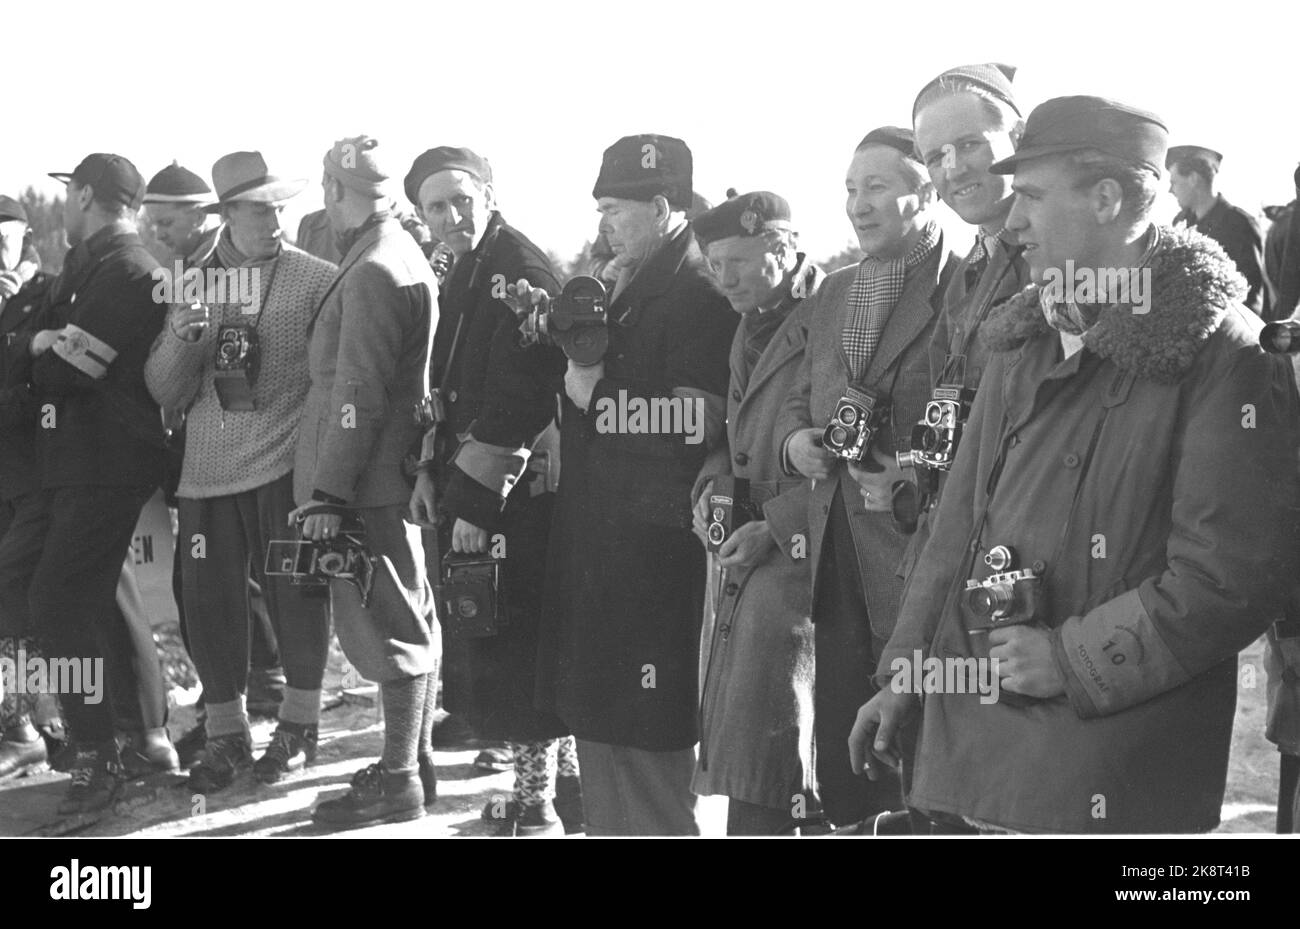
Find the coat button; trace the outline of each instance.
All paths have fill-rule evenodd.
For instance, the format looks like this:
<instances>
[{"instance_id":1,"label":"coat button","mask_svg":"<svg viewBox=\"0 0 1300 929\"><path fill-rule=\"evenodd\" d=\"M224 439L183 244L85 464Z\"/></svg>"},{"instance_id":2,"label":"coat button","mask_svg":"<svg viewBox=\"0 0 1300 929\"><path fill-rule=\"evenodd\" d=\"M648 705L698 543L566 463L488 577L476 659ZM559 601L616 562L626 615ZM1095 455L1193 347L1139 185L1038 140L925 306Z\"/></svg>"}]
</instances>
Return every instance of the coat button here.
<instances>
[{"instance_id":1,"label":"coat button","mask_svg":"<svg viewBox=\"0 0 1300 929\"><path fill-rule=\"evenodd\" d=\"M733 400L738 403L742 401L742 395L738 388L733 390L731 395Z\"/></svg>"},{"instance_id":2,"label":"coat button","mask_svg":"<svg viewBox=\"0 0 1300 929\"><path fill-rule=\"evenodd\" d=\"M738 584L734 582L731 582L726 585L725 590L726 595L733 596L738 592Z\"/></svg>"},{"instance_id":3,"label":"coat button","mask_svg":"<svg viewBox=\"0 0 1300 929\"><path fill-rule=\"evenodd\" d=\"M457 402L458 396L457 391L451 390L448 394L448 400L453 403Z\"/></svg>"},{"instance_id":4,"label":"coat button","mask_svg":"<svg viewBox=\"0 0 1300 929\"><path fill-rule=\"evenodd\" d=\"M828 515L829 511L829 507L827 505L823 505L822 510L824 515Z\"/></svg>"},{"instance_id":5,"label":"coat button","mask_svg":"<svg viewBox=\"0 0 1300 929\"><path fill-rule=\"evenodd\" d=\"M1009 443L1010 448L1019 445L1021 440L1019 434L1014 433L1010 436Z\"/></svg>"},{"instance_id":6,"label":"coat button","mask_svg":"<svg viewBox=\"0 0 1300 929\"><path fill-rule=\"evenodd\" d=\"M742 467L747 465L749 461L749 456L743 452L739 452L734 456L736 464L742 466Z\"/></svg>"},{"instance_id":7,"label":"coat button","mask_svg":"<svg viewBox=\"0 0 1300 929\"><path fill-rule=\"evenodd\" d=\"M1076 468L1079 464L1079 457L1074 453L1069 453L1064 457L1063 462L1067 468Z\"/></svg>"},{"instance_id":8,"label":"coat button","mask_svg":"<svg viewBox=\"0 0 1300 929\"><path fill-rule=\"evenodd\" d=\"M969 550L972 552L979 552L979 544L978 540L972 540L969 545Z\"/></svg>"},{"instance_id":9,"label":"coat button","mask_svg":"<svg viewBox=\"0 0 1300 929\"><path fill-rule=\"evenodd\" d=\"M1031 564L1031 569L1037 574L1042 574L1046 568L1046 563L1041 560L1036 560Z\"/></svg>"}]
</instances>

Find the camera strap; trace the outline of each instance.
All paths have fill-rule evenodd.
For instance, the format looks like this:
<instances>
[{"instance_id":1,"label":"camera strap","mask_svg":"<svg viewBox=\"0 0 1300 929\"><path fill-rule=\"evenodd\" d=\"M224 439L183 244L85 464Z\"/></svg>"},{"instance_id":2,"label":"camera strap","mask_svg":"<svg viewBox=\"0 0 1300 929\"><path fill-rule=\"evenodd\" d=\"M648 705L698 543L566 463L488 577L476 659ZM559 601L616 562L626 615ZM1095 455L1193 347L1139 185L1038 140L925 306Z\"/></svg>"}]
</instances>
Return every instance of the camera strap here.
<instances>
[{"instance_id":1,"label":"camera strap","mask_svg":"<svg viewBox=\"0 0 1300 929\"><path fill-rule=\"evenodd\" d=\"M959 352L954 353L955 346L951 338L948 348L948 353L940 379L940 384L960 384L965 387L965 361L981 326L993 307L995 297L1004 279L1024 250L1024 246L1016 246L1009 259L995 279L983 290L978 304L979 308L962 342ZM950 368L957 359L960 359L960 382L950 380Z\"/></svg>"}]
</instances>

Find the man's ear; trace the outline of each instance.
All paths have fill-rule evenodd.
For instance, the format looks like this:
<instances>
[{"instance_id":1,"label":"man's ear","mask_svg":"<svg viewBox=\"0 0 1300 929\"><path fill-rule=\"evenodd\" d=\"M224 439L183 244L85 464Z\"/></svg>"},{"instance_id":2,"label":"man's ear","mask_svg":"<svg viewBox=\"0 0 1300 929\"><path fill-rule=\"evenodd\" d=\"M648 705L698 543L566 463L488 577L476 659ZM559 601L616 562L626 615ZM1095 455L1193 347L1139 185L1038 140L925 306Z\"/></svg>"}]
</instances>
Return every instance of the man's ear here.
<instances>
[{"instance_id":1,"label":"man's ear","mask_svg":"<svg viewBox=\"0 0 1300 929\"><path fill-rule=\"evenodd\" d=\"M483 184L483 193L485 205L488 211L495 211L497 207L494 188L491 182Z\"/></svg>"},{"instance_id":2,"label":"man's ear","mask_svg":"<svg viewBox=\"0 0 1300 929\"><path fill-rule=\"evenodd\" d=\"M93 188L88 184L78 187L77 198L77 203L80 209L84 212L88 210L93 202L94 194Z\"/></svg>"},{"instance_id":3,"label":"man's ear","mask_svg":"<svg viewBox=\"0 0 1300 929\"><path fill-rule=\"evenodd\" d=\"M1117 220L1122 210L1123 204L1123 193L1119 182L1112 178L1104 178L1093 185L1089 195L1091 207L1097 220L1100 225L1106 225Z\"/></svg>"},{"instance_id":4,"label":"man's ear","mask_svg":"<svg viewBox=\"0 0 1300 929\"><path fill-rule=\"evenodd\" d=\"M325 179L323 194L326 201L341 202L344 196L344 191L342 183L335 178L327 177Z\"/></svg>"},{"instance_id":5,"label":"man's ear","mask_svg":"<svg viewBox=\"0 0 1300 929\"><path fill-rule=\"evenodd\" d=\"M673 210L673 209L664 195L656 195L652 200L655 210L655 214L654 221L656 226L661 228L666 226Z\"/></svg>"}]
</instances>

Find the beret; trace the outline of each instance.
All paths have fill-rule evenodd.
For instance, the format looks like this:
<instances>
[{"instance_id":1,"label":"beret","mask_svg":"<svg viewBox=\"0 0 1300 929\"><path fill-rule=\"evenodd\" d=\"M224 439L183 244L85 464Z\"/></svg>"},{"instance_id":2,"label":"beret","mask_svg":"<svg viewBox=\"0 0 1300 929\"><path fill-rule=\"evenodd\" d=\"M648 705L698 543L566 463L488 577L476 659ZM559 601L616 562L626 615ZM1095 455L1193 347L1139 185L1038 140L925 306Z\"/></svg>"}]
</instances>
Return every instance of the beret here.
<instances>
[{"instance_id":1,"label":"beret","mask_svg":"<svg viewBox=\"0 0 1300 929\"><path fill-rule=\"evenodd\" d=\"M488 161L468 148L461 147L439 146L425 151L415 159L403 182L405 192L408 199L414 204L418 206L419 189L425 180L433 174L446 170L462 170L472 175L485 184L492 183L492 171Z\"/></svg>"},{"instance_id":2,"label":"beret","mask_svg":"<svg viewBox=\"0 0 1300 929\"><path fill-rule=\"evenodd\" d=\"M756 236L768 230L792 229L789 203L777 194L767 191L756 191L735 196L716 207L699 214L692 222L692 227L698 239L705 244L727 238Z\"/></svg>"}]
</instances>

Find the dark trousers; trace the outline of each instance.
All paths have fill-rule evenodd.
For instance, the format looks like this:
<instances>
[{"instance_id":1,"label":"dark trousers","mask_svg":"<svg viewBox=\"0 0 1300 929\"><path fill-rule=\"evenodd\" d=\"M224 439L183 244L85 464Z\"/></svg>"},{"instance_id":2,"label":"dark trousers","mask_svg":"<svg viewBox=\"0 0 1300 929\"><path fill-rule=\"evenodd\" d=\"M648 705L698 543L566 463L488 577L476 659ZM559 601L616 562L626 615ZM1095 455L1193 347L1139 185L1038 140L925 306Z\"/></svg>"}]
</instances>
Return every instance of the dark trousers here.
<instances>
[{"instance_id":1,"label":"dark trousers","mask_svg":"<svg viewBox=\"0 0 1300 929\"><path fill-rule=\"evenodd\" d=\"M842 495L837 491L831 505L821 553L812 619L815 625L815 722L816 766L821 804L829 820L837 826L850 825L879 812L903 809L900 779L889 772L878 781L871 781L864 775L853 775L849 762L848 739L860 707L877 692L872 680L877 658L885 643L872 634L851 529Z\"/></svg>"},{"instance_id":2,"label":"dark trousers","mask_svg":"<svg viewBox=\"0 0 1300 929\"><path fill-rule=\"evenodd\" d=\"M133 688L134 669L158 660L149 631L128 629L128 621L140 622L142 616L124 618L117 606L116 590L138 516L154 487L65 487L38 491L19 502L8 532L0 543L0 608L11 610L29 606L31 626L47 645L46 657L97 662L107 689ZM113 699L101 693L61 694L61 704L75 740L84 744L105 744L114 738ZM148 639L149 656L139 656L136 648ZM127 699L119 693L116 702L125 707Z\"/></svg>"},{"instance_id":3,"label":"dark trousers","mask_svg":"<svg viewBox=\"0 0 1300 929\"><path fill-rule=\"evenodd\" d=\"M250 603L250 576L259 581L289 686L300 690L320 689L330 640L327 600L305 596L284 577L266 578L262 572L268 540L294 536L286 521L293 508L291 473L257 489L219 497L178 499L179 537L188 644L208 703L230 703L246 692L254 621Z\"/></svg>"},{"instance_id":4,"label":"dark trousers","mask_svg":"<svg viewBox=\"0 0 1300 929\"><path fill-rule=\"evenodd\" d=\"M261 585L250 576L248 582L250 606L251 637L250 646L250 667L256 670L280 668L278 647L265 600L262 595ZM184 606L182 571L183 560L188 556L178 530L173 562L172 581L173 596L177 607L180 632L186 652L192 655ZM195 707L202 713L204 704L204 697L201 692Z\"/></svg>"},{"instance_id":5,"label":"dark trousers","mask_svg":"<svg viewBox=\"0 0 1300 929\"><path fill-rule=\"evenodd\" d=\"M122 665L114 664L106 666L106 672L117 676L107 681L116 728L125 731L139 731L164 728L168 718L165 679L153 636L151 620L144 607L134 572L133 555L128 552L120 573L115 600L115 611L127 632L131 646L131 662Z\"/></svg>"}]
</instances>

